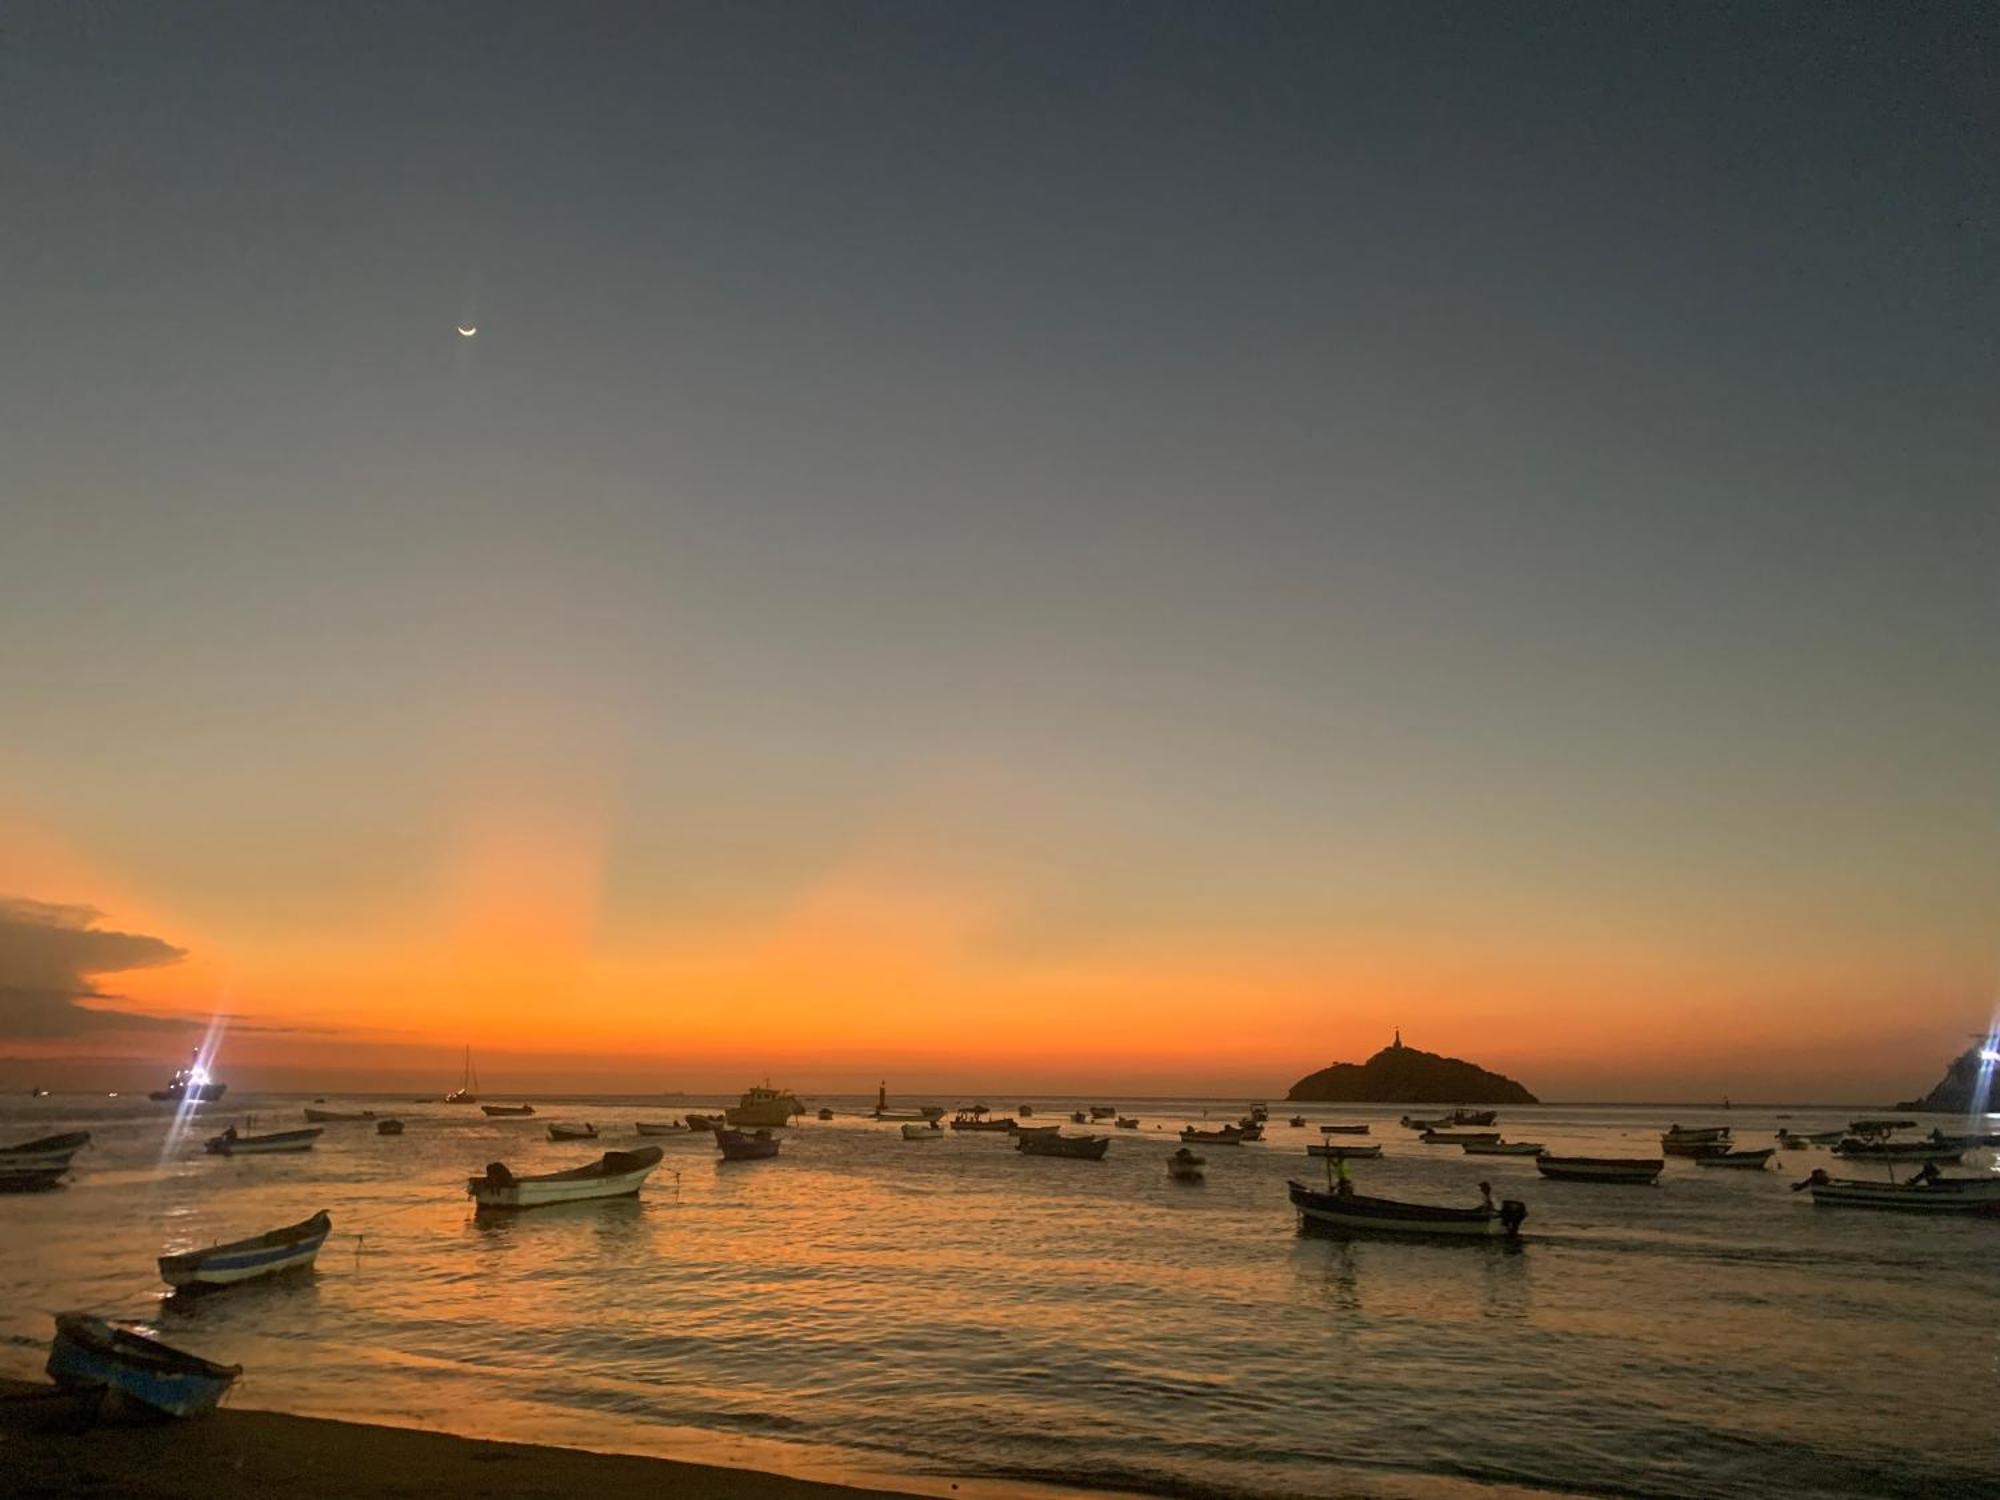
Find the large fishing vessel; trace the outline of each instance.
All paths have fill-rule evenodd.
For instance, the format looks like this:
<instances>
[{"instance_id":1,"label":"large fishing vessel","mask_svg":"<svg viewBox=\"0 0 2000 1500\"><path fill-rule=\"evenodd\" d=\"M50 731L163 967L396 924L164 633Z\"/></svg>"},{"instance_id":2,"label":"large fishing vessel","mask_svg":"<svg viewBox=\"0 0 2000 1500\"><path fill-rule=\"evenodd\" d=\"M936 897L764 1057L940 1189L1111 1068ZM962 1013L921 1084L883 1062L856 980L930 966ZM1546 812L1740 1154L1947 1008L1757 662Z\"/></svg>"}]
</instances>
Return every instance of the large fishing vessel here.
<instances>
[{"instance_id":1,"label":"large fishing vessel","mask_svg":"<svg viewBox=\"0 0 2000 1500\"><path fill-rule=\"evenodd\" d=\"M177 1070L164 1088L151 1091L148 1096L153 1102L201 1102L218 1100L226 1093L227 1083L212 1080L197 1048L188 1066Z\"/></svg>"},{"instance_id":2,"label":"large fishing vessel","mask_svg":"<svg viewBox=\"0 0 2000 1500\"><path fill-rule=\"evenodd\" d=\"M789 1089L781 1090L772 1088L768 1084L764 1086L753 1086L744 1092L737 1105L726 1110L726 1122L732 1126L770 1127L788 1125L795 1116L805 1113L802 1104Z\"/></svg>"}]
</instances>

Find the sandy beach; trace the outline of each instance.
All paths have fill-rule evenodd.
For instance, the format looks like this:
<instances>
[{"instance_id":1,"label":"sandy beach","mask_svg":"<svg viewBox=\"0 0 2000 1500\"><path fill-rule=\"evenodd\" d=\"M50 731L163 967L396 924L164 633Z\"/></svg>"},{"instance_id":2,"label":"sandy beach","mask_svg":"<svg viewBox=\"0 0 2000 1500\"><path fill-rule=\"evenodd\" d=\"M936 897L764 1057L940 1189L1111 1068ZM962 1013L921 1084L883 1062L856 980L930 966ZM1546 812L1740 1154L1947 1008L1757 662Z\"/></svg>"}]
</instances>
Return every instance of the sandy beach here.
<instances>
[{"instance_id":1,"label":"sandy beach","mask_svg":"<svg viewBox=\"0 0 2000 1500\"><path fill-rule=\"evenodd\" d=\"M848 1500L917 1493L807 1481L754 1470L507 1442L480 1441L437 1433L245 1410L223 1410L197 1421L102 1425L76 1431L76 1403L43 1384L0 1381L0 1463L13 1496L111 1494L123 1497L202 1497L206 1500L258 1500L277 1493L305 1500L374 1496L503 1495L515 1497L591 1496L593 1500Z\"/></svg>"}]
</instances>

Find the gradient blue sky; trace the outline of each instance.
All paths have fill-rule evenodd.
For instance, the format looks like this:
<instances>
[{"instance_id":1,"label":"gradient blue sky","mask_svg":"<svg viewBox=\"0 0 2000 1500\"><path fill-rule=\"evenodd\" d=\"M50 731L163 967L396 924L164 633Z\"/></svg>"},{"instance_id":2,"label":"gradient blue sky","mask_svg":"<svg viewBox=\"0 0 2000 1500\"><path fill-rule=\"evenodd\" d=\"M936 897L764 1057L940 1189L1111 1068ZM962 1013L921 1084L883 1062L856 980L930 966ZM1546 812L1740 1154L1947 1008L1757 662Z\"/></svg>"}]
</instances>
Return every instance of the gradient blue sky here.
<instances>
[{"instance_id":1,"label":"gradient blue sky","mask_svg":"<svg viewBox=\"0 0 2000 1500\"><path fill-rule=\"evenodd\" d=\"M376 1066L366 1044L600 1053L533 1035L502 970L614 1016L697 1082L780 1068L868 1076L893 1041L939 1082L1082 1077L1116 1055L1142 1083L1270 1088L1333 1057L1365 1057L1391 1022L1562 1095L1917 1092L1993 1004L1999 714L2000 54L1991 7L414 5L10 6L0 38L0 705L0 895L74 907L189 952L146 977L153 1012L223 1009L319 1029L265 1067ZM1225 1058L1180 1030L1205 995L1245 1033ZM705 1032L716 1007L766 1007L771 1034ZM1067 1062L1035 1018L1091 1015ZM547 913L539 958L510 942Z\"/></svg>"}]
</instances>

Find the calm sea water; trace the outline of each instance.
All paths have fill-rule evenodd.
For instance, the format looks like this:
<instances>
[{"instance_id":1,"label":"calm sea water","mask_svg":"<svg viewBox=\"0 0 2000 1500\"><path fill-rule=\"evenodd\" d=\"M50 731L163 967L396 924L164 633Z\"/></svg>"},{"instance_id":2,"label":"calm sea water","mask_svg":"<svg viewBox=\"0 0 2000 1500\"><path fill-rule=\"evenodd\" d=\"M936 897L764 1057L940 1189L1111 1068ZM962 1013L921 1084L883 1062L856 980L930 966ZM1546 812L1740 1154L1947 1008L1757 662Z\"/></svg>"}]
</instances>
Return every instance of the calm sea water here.
<instances>
[{"instance_id":1,"label":"calm sea water","mask_svg":"<svg viewBox=\"0 0 2000 1500\"><path fill-rule=\"evenodd\" d=\"M905 1144L894 1127L851 1117L788 1131L778 1161L723 1165L707 1137L661 1139L668 1158L640 1199L476 1220L462 1180L494 1158L531 1172L576 1164L635 1139L634 1123L721 1101L547 1101L533 1120L489 1120L468 1108L345 1099L407 1120L404 1137L333 1124L311 1154L231 1160L203 1155L199 1141L224 1123L301 1124L298 1098L232 1097L174 1140L167 1105L61 1098L0 1104L0 1140L83 1126L96 1135L66 1190L0 1198L0 1368L37 1374L54 1309L89 1304L148 1319L189 1348L247 1366L235 1404L814 1472L972 1476L1203 1496L1410 1495L1450 1488L1701 1497L2000 1494L2000 1221L1928 1221L1815 1208L1786 1186L1827 1154L1789 1152L1765 1175L1671 1163L1658 1188L1545 1183L1529 1161L1467 1158L1397 1128L1398 1109L1307 1107L1308 1120L1371 1120L1388 1156L1353 1169L1364 1191L1470 1204L1482 1177L1531 1207L1520 1247L1337 1240L1298 1231L1284 1180L1323 1174L1281 1105L1264 1144L1211 1148L1205 1185L1172 1184L1163 1170L1179 1124L1240 1113L1239 1102L1118 1100L1145 1121L1100 1163L1020 1158L1004 1135ZM324 1206L337 1227L313 1278L234 1289L182 1310L160 1306L156 1256L294 1221ZM1667 1122L1732 1124L1745 1144L1766 1144L1780 1119L1766 1112L1543 1107L1503 1111L1506 1133L1575 1152L1652 1154ZM583 1117L607 1132L598 1145L548 1143L546 1122ZM1783 1123L1805 1131L1839 1124L1848 1112L1797 1110ZM1036 1100L1039 1121L1060 1120L1077 1101Z\"/></svg>"}]
</instances>

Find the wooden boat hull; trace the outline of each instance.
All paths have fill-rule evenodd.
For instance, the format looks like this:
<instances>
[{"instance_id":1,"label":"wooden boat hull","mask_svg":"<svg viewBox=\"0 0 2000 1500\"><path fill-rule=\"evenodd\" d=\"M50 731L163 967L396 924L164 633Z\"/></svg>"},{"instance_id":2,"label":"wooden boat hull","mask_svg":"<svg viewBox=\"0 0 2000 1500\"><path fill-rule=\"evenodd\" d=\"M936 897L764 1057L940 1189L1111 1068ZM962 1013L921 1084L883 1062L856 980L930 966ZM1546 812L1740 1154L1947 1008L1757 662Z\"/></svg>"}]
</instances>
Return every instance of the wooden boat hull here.
<instances>
[{"instance_id":1,"label":"wooden boat hull","mask_svg":"<svg viewBox=\"0 0 2000 1500\"><path fill-rule=\"evenodd\" d=\"M908 1141L942 1140L945 1132L935 1124L919 1124L913 1123L903 1123L900 1127L901 1138Z\"/></svg>"},{"instance_id":2,"label":"wooden boat hull","mask_svg":"<svg viewBox=\"0 0 2000 1500\"><path fill-rule=\"evenodd\" d=\"M482 1113L488 1117L531 1117L536 1113L533 1105L480 1105Z\"/></svg>"},{"instance_id":3,"label":"wooden boat hull","mask_svg":"<svg viewBox=\"0 0 2000 1500\"><path fill-rule=\"evenodd\" d=\"M162 1280L177 1289L191 1290L220 1287L310 1267L331 1231L331 1220L325 1210L300 1223L245 1240L158 1258Z\"/></svg>"},{"instance_id":4,"label":"wooden boat hull","mask_svg":"<svg viewBox=\"0 0 2000 1500\"><path fill-rule=\"evenodd\" d=\"M1951 1165L1961 1163L1964 1153L1963 1148L1917 1142L1886 1144L1855 1142L1849 1141L1835 1148L1834 1154L1846 1160L1901 1163Z\"/></svg>"},{"instance_id":5,"label":"wooden boat hull","mask_svg":"<svg viewBox=\"0 0 2000 1500\"><path fill-rule=\"evenodd\" d=\"M1074 1137L1025 1133L1017 1136L1016 1149L1023 1155L1039 1157L1096 1160L1103 1159L1110 1143L1110 1137L1093 1135Z\"/></svg>"},{"instance_id":6,"label":"wooden boat hull","mask_svg":"<svg viewBox=\"0 0 2000 1500\"><path fill-rule=\"evenodd\" d=\"M1493 1141L1489 1142L1465 1142L1461 1148L1465 1155L1538 1157L1547 1149L1538 1143Z\"/></svg>"},{"instance_id":7,"label":"wooden boat hull","mask_svg":"<svg viewBox=\"0 0 2000 1500\"><path fill-rule=\"evenodd\" d=\"M1312 1157L1336 1160L1347 1160L1379 1158L1383 1153L1383 1148L1379 1143L1357 1144L1324 1142L1306 1146L1306 1153Z\"/></svg>"},{"instance_id":8,"label":"wooden boat hull","mask_svg":"<svg viewBox=\"0 0 2000 1500\"><path fill-rule=\"evenodd\" d=\"M1319 1191L1292 1180L1288 1185L1290 1200L1304 1222L1340 1230L1407 1235L1487 1239L1517 1236L1526 1215L1526 1206L1512 1199L1496 1208L1479 1207L1464 1209L1405 1203L1358 1194L1341 1194Z\"/></svg>"},{"instance_id":9,"label":"wooden boat hull","mask_svg":"<svg viewBox=\"0 0 2000 1500\"><path fill-rule=\"evenodd\" d=\"M717 1142L725 1161L743 1161L775 1158L779 1154L780 1142L774 1137L750 1135L731 1129L724 1129L716 1133Z\"/></svg>"},{"instance_id":10,"label":"wooden boat hull","mask_svg":"<svg viewBox=\"0 0 2000 1500\"><path fill-rule=\"evenodd\" d=\"M70 1132L23 1142L0 1151L0 1192L33 1192L55 1188L68 1171L74 1155L90 1142L90 1132Z\"/></svg>"},{"instance_id":11,"label":"wooden boat hull","mask_svg":"<svg viewBox=\"0 0 2000 1500\"><path fill-rule=\"evenodd\" d=\"M1188 1127L1181 1131L1180 1138L1184 1143L1193 1144L1227 1145L1239 1144L1245 1137L1243 1132L1233 1129L1206 1131Z\"/></svg>"},{"instance_id":12,"label":"wooden boat hull","mask_svg":"<svg viewBox=\"0 0 2000 1500\"><path fill-rule=\"evenodd\" d=\"M218 1365L88 1314L59 1314L46 1368L53 1381L68 1389L106 1389L156 1412L183 1418L211 1412L241 1373L241 1367Z\"/></svg>"},{"instance_id":13,"label":"wooden boat hull","mask_svg":"<svg viewBox=\"0 0 2000 1500\"><path fill-rule=\"evenodd\" d=\"M598 1136L598 1132L594 1126L578 1127L551 1124L547 1129L548 1139L555 1142L595 1140Z\"/></svg>"},{"instance_id":14,"label":"wooden boat hull","mask_svg":"<svg viewBox=\"0 0 2000 1500\"><path fill-rule=\"evenodd\" d=\"M1321 1135L1368 1135L1372 1133L1370 1124L1324 1124L1319 1127Z\"/></svg>"},{"instance_id":15,"label":"wooden boat hull","mask_svg":"<svg viewBox=\"0 0 2000 1500\"><path fill-rule=\"evenodd\" d=\"M1652 1184L1664 1169L1665 1159L1590 1158L1556 1157L1544 1154L1535 1159L1538 1170L1544 1177L1557 1180L1603 1183Z\"/></svg>"},{"instance_id":16,"label":"wooden boat hull","mask_svg":"<svg viewBox=\"0 0 2000 1500\"><path fill-rule=\"evenodd\" d=\"M1463 1145L1497 1143L1500 1138L1497 1132L1426 1131L1419 1138L1425 1144Z\"/></svg>"},{"instance_id":17,"label":"wooden boat hull","mask_svg":"<svg viewBox=\"0 0 2000 1500\"><path fill-rule=\"evenodd\" d=\"M66 1165L62 1167L0 1171L0 1193L26 1193L52 1190L60 1186L69 1169Z\"/></svg>"},{"instance_id":18,"label":"wooden boat hull","mask_svg":"<svg viewBox=\"0 0 2000 1500\"><path fill-rule=\"evenodd\" d=\"M467 1192L481 1209L521 1209L638 1194L647 1176L657 1167L664 1153L657 1147L644 1147L632 1152L607 1152L596 1164L561 1172L517 1178L500 1163L489 1164L485 1176L468 1179Z\"/></svg>"},{"instance_id":19,"label":"wooden boat hull","mask_svg":"<svg viewBox=\"0 0 2000 1500\"><path fill-rule=\"evenodd\" d=\"M373 1111L362 1111L356 1112L321 1109L306 1107L303 1111L303 1117L310 1123L356 1122L374 1120L376 1117Z\"/></svg>"},{"instance_id":20,"label":"wooden boat hull","mask_svg":"<svg viewBox=\"0 0 2000 1500\"><path fill-rule=\"evenodd\" d=\"M1880 1183L1840 1179L1810 1185L1814 1205L1923 1214L1969 1215L2000 1215L2000 1178L1943 1179L1933 1184Z\"/></svg>"},{"instance_id":21,"label":"wooden boat hull","mask_svg":"<svg viewBox=\"0 0 2000 1500\"><path fill-rule=\"evenodd\" d=\"M1707 1168L1764 1170L1772 1156L1776 1155L1776 1148L1764 1148L1756 1150L1746 1150L1706 1155L1696 1158L1696 1165Z\"/></svg>"},{"instance_id":22,"label":"wooden boat hull","mask_svg":"<svg viewBox=\"0 0 2000 1500\"><path fill-rule=\"evenodd\" d=\"M1013 1133L1019 1128L1017 1122L1011 1118L997 1120L952 1119L949 1123L949 1128L955 1131L1005 1133Z\"/></svg>"},{"instance_id":23,"label":"wooden boat hull","mask_svg":"<svg viewBox=\"0 0 2000 1500\"><path fill-rule=\"evenodd\" d=\"M205 1143L206 1152L228 1156L300 1152L312 1149L318 1138L324 1133L320 1126L303 1129L259 1135L216 1136Z\"/></svg>"}]
</instances>

